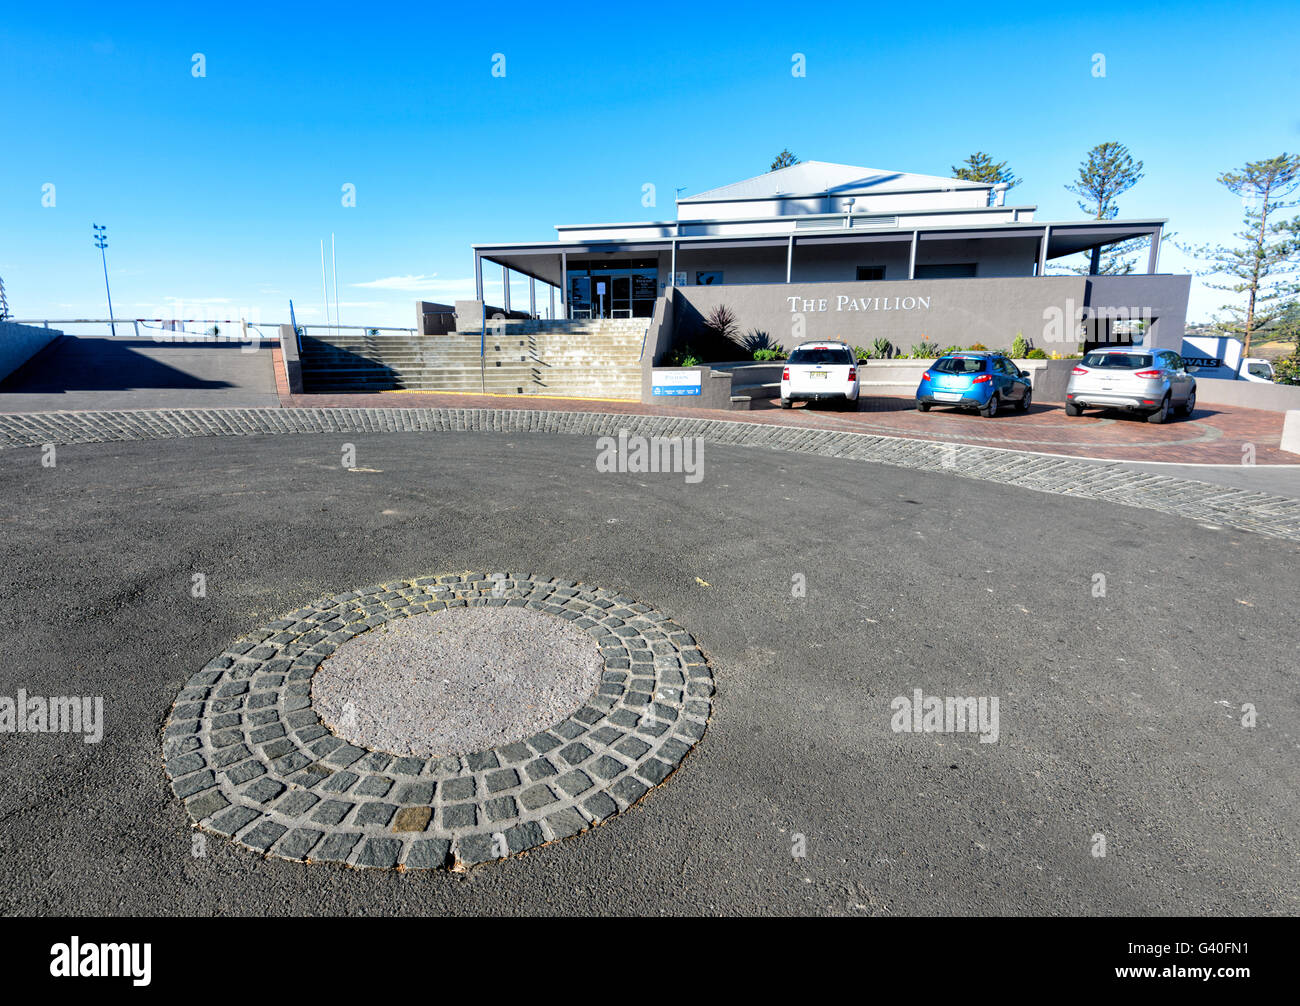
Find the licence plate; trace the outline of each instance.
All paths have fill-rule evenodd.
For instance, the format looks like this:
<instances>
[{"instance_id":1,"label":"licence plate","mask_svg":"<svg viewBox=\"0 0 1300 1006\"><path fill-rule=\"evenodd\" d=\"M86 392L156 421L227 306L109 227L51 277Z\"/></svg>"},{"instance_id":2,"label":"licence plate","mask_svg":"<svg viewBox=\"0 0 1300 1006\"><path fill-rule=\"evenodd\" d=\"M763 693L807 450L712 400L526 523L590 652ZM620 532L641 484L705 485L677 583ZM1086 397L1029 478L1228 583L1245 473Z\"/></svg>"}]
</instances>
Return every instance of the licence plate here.
<instances>
[{"instance_id":1,"label":"licence plate","mask_svg":"<svg viewBox=\"0 0 1300 1006\"><path fill-rule=\"evenodd\" d=\"M808 376L811 378L821 379L825 379L829 376L827 372L815 372L810 372Z\"/></svg>"},{"instance_id":2,"label":"licence plate","mask_svg":"<svg viewBox=\"0 0 1300 1006\"><path fill-rule=\"evenodd\" d=\"M934 392L934 399L945 402L953 402L960 401L962 396L958 393L946 392Z\"/></svg>"}]
</instances>

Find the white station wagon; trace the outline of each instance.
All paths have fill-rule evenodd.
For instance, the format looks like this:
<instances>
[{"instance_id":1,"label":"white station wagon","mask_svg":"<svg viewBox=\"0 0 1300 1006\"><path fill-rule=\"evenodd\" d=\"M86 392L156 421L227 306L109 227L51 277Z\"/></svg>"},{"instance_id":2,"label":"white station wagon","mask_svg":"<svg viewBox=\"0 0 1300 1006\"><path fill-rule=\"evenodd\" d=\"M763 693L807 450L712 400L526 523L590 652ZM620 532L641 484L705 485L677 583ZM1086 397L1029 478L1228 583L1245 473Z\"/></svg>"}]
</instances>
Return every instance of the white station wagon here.
<instances>
[{"instance_id":1,"label":"white station wagon","mask_svg":"<svg viewBox=\"0 0 1300 1006\"><path fill-rule=\"evenodd\" d=\"M780 408L789 409L794 401L816 402L832 401L842 408L857 402L859 391L856 356L853 349L843 342L806 342L794 348L783 370L780 388Z\"/></svg>"}]
</instances>

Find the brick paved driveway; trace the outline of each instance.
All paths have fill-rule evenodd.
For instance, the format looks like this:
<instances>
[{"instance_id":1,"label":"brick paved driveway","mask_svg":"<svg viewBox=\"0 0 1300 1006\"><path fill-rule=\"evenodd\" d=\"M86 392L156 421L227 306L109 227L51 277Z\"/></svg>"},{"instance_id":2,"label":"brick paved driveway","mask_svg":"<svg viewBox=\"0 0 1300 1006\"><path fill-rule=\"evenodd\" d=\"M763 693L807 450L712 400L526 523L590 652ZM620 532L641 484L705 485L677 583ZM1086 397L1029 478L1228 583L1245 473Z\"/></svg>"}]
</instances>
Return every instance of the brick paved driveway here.
<instances>
[{"instance_id":1,"label":"brick paved driveway","mask_svg":"<svg viewBox=\"0 0 1300 1006\"><path fill-rule=\"evenodd\" d=\"M1157 426L1121 413L1095 413L1071 419L1058 404L1035 404L1027 415L1006 414L990 420L953 410L936 409L927 414L915 412L910 399L880 398L865 399L854 413L800 407L784 412L774 402L750 411L727 411L648 405L636 402L507 396L407 393L345 395L281 395L281 405L296 407L415 408L431 407L520 409L681 416L860 432L1109 460L1158 461L1185 464L1241 464L1247 445L1254 445L1256 465L1296 464L1300 457L1279 450L1283 414L1256 410L1198 407L1195 418Z\"/></svg>"}]
</instances>

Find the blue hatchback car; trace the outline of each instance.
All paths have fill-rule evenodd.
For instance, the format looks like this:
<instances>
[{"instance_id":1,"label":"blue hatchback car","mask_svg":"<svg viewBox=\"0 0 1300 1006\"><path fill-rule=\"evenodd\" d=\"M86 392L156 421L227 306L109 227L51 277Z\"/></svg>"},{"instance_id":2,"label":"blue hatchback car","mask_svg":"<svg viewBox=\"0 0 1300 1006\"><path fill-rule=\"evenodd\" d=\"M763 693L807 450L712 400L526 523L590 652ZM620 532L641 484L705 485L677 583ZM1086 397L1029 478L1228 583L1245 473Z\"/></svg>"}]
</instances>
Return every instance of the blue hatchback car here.
<instances>
[{"instance_id":1,"label":"blue hatchback car","mask_svg":"<svg viewBox=\"0 0 1300 1006\"><path fill-rule=\"evenodd\" d=\"M916 409L924 413L937 404L951 405L960 408L977 409L983 417L993 417L1002 407L1009 406L1026 413L1032 401L1032 389L1029 373L1018 369L1010 359L999 353L966 351L950 353L936 360L922 376L916 392Z\"/></svg>"}]
</instances>

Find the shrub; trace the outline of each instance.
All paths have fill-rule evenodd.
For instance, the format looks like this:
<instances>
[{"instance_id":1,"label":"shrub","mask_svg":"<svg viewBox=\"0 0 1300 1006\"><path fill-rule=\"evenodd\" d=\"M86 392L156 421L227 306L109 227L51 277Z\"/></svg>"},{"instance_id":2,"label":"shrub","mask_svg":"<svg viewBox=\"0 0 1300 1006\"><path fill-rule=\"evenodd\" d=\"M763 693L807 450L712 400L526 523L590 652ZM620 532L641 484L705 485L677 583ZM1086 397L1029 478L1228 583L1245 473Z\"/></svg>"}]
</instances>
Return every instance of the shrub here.
<instances>
[{"instance_id":1,"label":"shrub","mask_svg":"<svg viewBox=\"0 0 1300 1006\"><path fill-rule=\"evenodd\" d=\"M712 309L705 320L705 328L712 334L722 339L736 342L739 331L738 319L732 310L724 304L719 304Z\"/></svg>"},{"instance_id":2,"label":"shrub","mask_svg":"<svg viewBox=\"0 0 1300 1006\"><path fill-rule=\"evenodd\" d=\"M907 354L909 358L916 359L922 359L933 358L938 355L938 347L933 343L927 341L913 345Z\"/></svg>"},{"instance_id":3,"label":"shrub","mask_svg":"<svg viewBox=\"0 0 1300 1006\"><path fill-rule=\"evenodd\" d=\"M1300 356L1293 355L1274 360L1274 383L1290 385L1300 385Z\"/></svg>"},{"instance_id":4,"label":"shrub","mask_svg":"<svg viewBox=\"0 0 1300 1006\"><path fill-rule=\"evenodd\" d=\"M765 350L772 350L783 351L781 346L773 342L769 334L761 330L753 329L739 340L741 346L747 350L754 352Z\"/></svg>"},{"instance_id":5,"label":"shrub","mask_svg":"<svg viewBox=\"0 0 1300 1006\"><path fill-rule=\"evenodd\" d=\"M1012 343L1010 353L1011 357L1016 359L1025 358L1030 348L1030 344L1024 337L1022 333L1018 332Z\"/></svg>"},{"instance_id":6,"label":"shrub","mask_svg":"<svg viewBox=\"0 0 1300 1006\"><path fill-rule=\"evenodd\" d=\"M888 338L880 337L873 341L871 349L870 358L885 359L891 358L895 352L895 348Z\"/></svg>"},{"instance_id":7,"label":"shrub","mask_svg":"<svg viewBox=\"0 0 1300 1006\"><path fill-rule=\"evenodd\" d=\"M671 349L665 359L665 364L668 366L685 367L703 366L703 361L689 345L685 345Z\"/></svg>"},{"instance_id":8,"label":"shrub","mask_svg":"<svg viewBox=\"0 0 1300 1006\"><path fill-rule=\"evenodd\" d=\"M786 359L786 354L783 350L774 348L760 348L753 351L753 360L760 362L768 362Z\"/></svg>"},{"instance_id":9,"label":"shrub","mask_svg":"<svg viewBox=\"0 0 1300 1006\"><path fill-rule=\"evenodd\" d=\"M987 347L981 343L977 342L967 347L968 350L973 351L987 351Z\"/></svg>"},{"instance_id":10,"label":"shrub","mask_svg":"<svg viewBox=\"0 0 1300 1006\"><path fill-rule=\"evenodd\" d=\"M1030 350L1025 354L1025 358L1038 360L1047 359L1048 357L1046 353L1041 349L1035 348Z\"/></svg>"}]
</instances>

